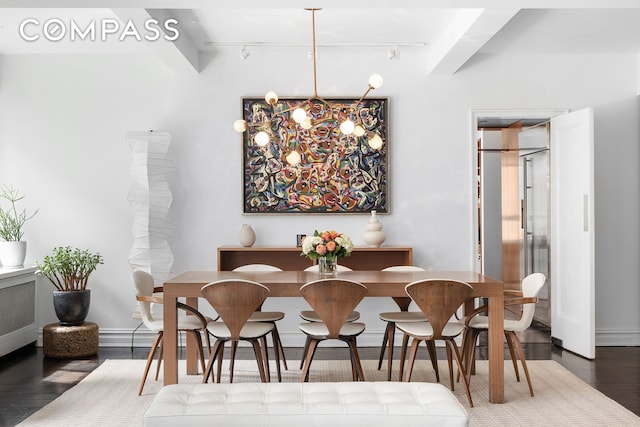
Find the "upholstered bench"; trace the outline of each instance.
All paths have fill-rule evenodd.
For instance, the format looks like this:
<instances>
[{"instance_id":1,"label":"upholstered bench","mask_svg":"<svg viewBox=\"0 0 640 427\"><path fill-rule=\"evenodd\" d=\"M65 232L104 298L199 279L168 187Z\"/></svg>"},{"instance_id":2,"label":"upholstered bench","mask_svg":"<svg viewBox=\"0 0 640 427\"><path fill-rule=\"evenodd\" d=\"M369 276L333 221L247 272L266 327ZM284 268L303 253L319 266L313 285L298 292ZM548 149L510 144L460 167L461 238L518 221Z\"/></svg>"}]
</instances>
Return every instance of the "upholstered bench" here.
<instances>
[{"instance_id":1,"label":"upholstered bench","mask_svg":"<svg viewBox=\"0 0 640 427\"><path fill-rule=\"evenodd\" d=\"M289 427L300 426L311 427L408 426L413 427L436 426L441 427L468 426L468 414L448 388L440 384L415 382L333 382L329 383L254 383L171 385L164 387L156 396L144 415L143 427L231 426L238 427Z\"/></svg>"}]
</instances>

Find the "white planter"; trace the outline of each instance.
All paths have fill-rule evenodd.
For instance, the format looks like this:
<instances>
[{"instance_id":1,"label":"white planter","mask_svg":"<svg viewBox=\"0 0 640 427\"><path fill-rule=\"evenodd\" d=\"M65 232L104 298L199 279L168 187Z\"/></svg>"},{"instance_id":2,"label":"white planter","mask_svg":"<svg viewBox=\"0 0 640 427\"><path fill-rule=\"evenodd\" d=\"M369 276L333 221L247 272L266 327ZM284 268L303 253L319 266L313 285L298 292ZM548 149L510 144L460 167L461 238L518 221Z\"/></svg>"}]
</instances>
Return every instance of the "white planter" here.
<instances>
[{"instance_id":1,"label":"white planter","mask_svg":"<svg viewBox=\"0 0 640 427\"><path fill-rule=\"evenodd\" d=\"M26 251L27 241L2 241L0 244L0 265L5 268L23 267L26 255Z\"/></svg>"}]
</instances>

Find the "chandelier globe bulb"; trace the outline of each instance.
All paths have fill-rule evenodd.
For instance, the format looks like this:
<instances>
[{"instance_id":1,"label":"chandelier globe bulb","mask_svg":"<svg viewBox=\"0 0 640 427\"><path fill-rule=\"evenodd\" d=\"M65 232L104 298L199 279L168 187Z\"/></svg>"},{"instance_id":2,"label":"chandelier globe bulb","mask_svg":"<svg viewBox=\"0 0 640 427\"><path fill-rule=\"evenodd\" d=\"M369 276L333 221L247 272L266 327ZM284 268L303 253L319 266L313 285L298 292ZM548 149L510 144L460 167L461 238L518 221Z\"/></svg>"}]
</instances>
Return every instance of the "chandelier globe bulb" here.
<instances>
[{"instance_id":1,"label":"chandelier globe bulb","mask_svg":"<svg viewBox=\"0 0 640 427\"><path fill-rule=\"evenodd\" d=\"M354 122L348 119L346 120L340 124L340 129L343 134L348 135L352 134L355 130L355 126Z\"/></svg>"},{"instance_id":2,"label":"chandelier globe bulb","mask_svg":"<svg viewBox=\"0 0 640 427\"><path fill-rule=\"evenodd\" d=\"M293 120L297 123L300 124L307 119L307 114L306 112L303 108L299 107L293 111L292 116Z\"/></svg>"},{"instance_id":3,"label":"chandelier globe bulb","mask_svg":"<svg viewBox=\"0 0 640 427\"><path fill-rule=\"evenodd\" d=\"M233 126L234 130L237 132L241 133L247 130L247 124L246 120L239 119L239 120L234 121Z\"/></svg>"},{"instance_id":4,"label":"chandelier globe bulb","mask_svg":"<svg viewBox=\"0 0 640 427\"><path fill-rule=\"evenodd\" d=\"M375 150L381 149L382 145L382 141L381 137L377 134L376 133L373 137L369 138L368 143L371 148Z\"/></svg>"},{"instance_id":5,"label":"chandelier globe bulb","mask_svg":"<svg viewBox=\"0 0 640 427\"><path fill-rule=\"evenodd\" d=\"M275 105L278 101L278 95L273 91L268 91L265 95L265 100L268 104L273 105Z\"/></svg>"},{"instance_id":6,"label":"chandelier globe bulb","mask_svg":"<svg viewBox=\"0 0 640 427\"><path fill-rule=\"evenodd\" d=\"M257 145L262 147L268 144L270 139L268 134L264 131L260 131L255 135L254 140L255 141Z\"/></svg>"},{"instance_id":7,"label":"chandelier globe bulb","mask_svg":"<svg viewBox=\"0 0 640 427\"><path fill-rule=\"evenodd\" d=\"M376 89L382 86L383 82L383 77L379 74L374 74L370 76L369 81L369 86L370 86L374 89Z\"/></svg>"}]
</instances>

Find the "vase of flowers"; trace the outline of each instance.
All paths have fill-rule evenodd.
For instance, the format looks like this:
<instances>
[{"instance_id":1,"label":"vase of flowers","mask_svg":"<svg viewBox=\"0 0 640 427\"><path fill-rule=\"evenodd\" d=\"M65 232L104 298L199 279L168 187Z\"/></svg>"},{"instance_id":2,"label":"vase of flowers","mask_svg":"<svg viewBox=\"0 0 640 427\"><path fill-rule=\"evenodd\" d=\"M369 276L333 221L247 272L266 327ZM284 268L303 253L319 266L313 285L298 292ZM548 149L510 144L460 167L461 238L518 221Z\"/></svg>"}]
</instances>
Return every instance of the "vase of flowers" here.
<instances>
[{"instance_id":1,"label":"vase of flowers","mask_svg":"<svg viewBox=\"0 0 640 427\"><path fill-rule=\"evenodd\" d=\"M345 234L332 230L324 231L320 232L316 230L313 235L305 238L302 243L302 255L306 256L310 259L317 262L320 275L325 276L335 276L337 273L337 260L350 255L353 248L352 240Z\"/></svg>"}]
</instances>

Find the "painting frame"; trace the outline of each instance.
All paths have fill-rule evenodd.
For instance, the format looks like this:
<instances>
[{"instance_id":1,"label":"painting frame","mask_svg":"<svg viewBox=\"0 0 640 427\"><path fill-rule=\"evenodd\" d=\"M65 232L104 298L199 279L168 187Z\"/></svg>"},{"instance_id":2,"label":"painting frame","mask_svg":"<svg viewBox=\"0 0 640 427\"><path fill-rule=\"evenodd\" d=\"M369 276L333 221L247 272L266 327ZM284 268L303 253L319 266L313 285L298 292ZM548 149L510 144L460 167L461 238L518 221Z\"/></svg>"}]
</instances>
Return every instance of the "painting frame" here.
<instances>
[{"instance_id":1,"label":"painting frame","mask_svg":"<svg viewBox=\"0 0 640 427\"><path fill-rule=\"evenodd\" d=\"M247 130L242 133L242 168L243 214L357 213L368 213L374 210L381 214L389 213L389 98L368 98L361 100L350 98L280 98L275 106L269 105L263 98L242 97L242 116L247 124ZM365 135L346 135L339 130L339 125L347 116L365 129ZM313 126L306 130L292 119L292 112L299 106L304 106L312 120ZM260 146L253 139L259 131L267 131L270 137L268 145ZM300 156L300 163L293 165L287 163L287 152L296 151ZM383 142L378 149L369 145L370 138L377 134Z\"/></svg>"}]
</instances>

